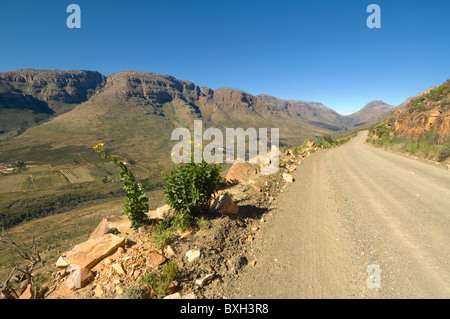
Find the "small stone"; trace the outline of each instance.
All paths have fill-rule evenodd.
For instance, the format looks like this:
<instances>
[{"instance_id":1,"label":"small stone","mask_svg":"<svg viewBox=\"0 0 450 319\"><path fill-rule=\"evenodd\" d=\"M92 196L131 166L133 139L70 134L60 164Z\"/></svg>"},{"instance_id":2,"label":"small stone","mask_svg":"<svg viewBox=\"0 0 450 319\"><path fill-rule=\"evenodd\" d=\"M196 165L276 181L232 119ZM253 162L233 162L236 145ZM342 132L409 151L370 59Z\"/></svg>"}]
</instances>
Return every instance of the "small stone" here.
<instances>
[{"instance_id":1,"label":"small stone","mask_svg":"<svg viewBox=\"0 0 450 319\"><path fill-rule=\"evenodd\" d=\"M182 299L197 299L196 295L194 295L196 294L192 292L188 294L187 294L182 297Z\"/></svg>"},{"instance_id":2,"label":"small stone","mask_svg":"<svg viewBox=\"0 0 450 319\"><path fill-rule=\"evenodd\" d=\"M177 292L177 293L172 294L165 297L162 299L182 299L181 295L179 295L181 294Z\"/></svg>"},{"instance_id":3,"label":"small stone","mask_svg":"<svg viewBox=\"0 0 450 319\"><path fill-rule=\"evenodd\" d=\"M200 250L192 249L187 252L185 256L186 256L189 263L193 262L196 259L200 257Z\"/></svg>"},{"instance_id":4,"label":"small stone","mask_svg":"<svg viewBox=\"0 0 450 319\"><path fill-rule=\"evenodd\" d=\"M63 257L59 257L59 258L56 263L56 267L59 268L65 268L69 266L69 264Z\"/></svg>"},{"instance_id":5,"label":"small stone","mask_svg":"<svg viewBox=\"0 0 450 319\"><path fill-rule=\"evenodd\" d=\"M283 173L283 179L287 182L293 182L294 180L292 175L287 173Z\"/></svg>"},{"instance_id":6,"label":"small stone","mask_svg":"<svg viewBox=\"0 0 450 319\"><path fill-rule=\"evenodd\" d=\"M203 279L196 280L196 282L195 282L198 286L202 287L208 283L214 278L214 274L207 274L207 275L202 278Z\"/></svg>"},{"instance_id":7,"label":"small stone","mask_svg":"<svg viewBox=\"0 0 450 319\"><path fill-rule=\"evenodd\" d=\"M164 252L165 256L169 258L176 257L176 254L173 248L171 248L173 247L169 245L164 248Z\"/></svg>"},{"instance_id":8,"label":"small stone","mask_svg":"<svg viewBox=\"0 0 450 319\"><path fill-rule=\"evenodd\" d=\"M69 270L71 273L69 277L67 279L67 285L70 289L74 290L82 288L86 286L94 277L93 272L86 268L81 268L77 266L73 266L71 265Z\"/></svg>"},{"instance_id":9,"label":"small stone","mask_svg":"<svg viewBox=\"0 0 450 319\"><path fill-rule=\"evenodd\" d=\"M126 271L125 271L120 263L116 263L112 265L112 267L118 274L124 276L122 275L126 275Z\"/></svg>"}]
</instances>

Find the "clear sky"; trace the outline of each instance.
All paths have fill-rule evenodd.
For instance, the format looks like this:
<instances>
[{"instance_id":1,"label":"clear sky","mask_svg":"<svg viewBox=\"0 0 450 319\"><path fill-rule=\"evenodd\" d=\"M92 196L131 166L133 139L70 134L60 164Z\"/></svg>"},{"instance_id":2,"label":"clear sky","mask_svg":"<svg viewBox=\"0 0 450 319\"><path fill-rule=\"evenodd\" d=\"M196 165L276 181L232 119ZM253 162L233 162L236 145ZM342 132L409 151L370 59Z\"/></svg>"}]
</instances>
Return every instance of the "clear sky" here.
<instances>
[{"instance_id":1,"label":"clear sky","mask_svg":"<svg viewBox=\"0 0 450 319\"><path fill-rule=\"evenodd\" d=\"M441 84L450 78L450 1L446 0L307 0L284 1L177 0L108 1L92 0L0 0L0 72L23 68L96 70L106 75L130 69L167 74L215 89L222 87L232 87L253 94L269 94L280 98L321 102L342 114L348 114L356 111L372 100L381 100L394 105L434 85ZM368 29L366 7L373 2L381 7L381 29ZM66 7L73 3L81 6L81 29L68 29Z\"/></svg>"}]
</instances>

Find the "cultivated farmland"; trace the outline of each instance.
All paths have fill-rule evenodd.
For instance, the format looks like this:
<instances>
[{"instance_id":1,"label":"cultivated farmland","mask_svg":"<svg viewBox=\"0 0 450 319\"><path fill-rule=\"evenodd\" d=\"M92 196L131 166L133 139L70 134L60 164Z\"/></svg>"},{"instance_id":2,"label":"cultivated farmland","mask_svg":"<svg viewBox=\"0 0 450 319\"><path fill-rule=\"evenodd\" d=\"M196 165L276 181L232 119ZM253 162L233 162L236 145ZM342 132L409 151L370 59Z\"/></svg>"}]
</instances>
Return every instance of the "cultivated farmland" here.
<instances>
[{"instance_id":1,"label":"cultivated farmland","mask_svg":"<svg viewBox=\"0 0 450 319\"><path fill-rule=\"evenodd\" d=\"M91 175L89 169L85 167L79 167L81 168L76 168L60 170L60 171L72 184L95 181L94 180L94 179Z\"/></svg>"},{"instance_id":2,"label":"cultivated farmland","mask_svg":"<svg viewBox=\"0 0 450 319\"><path fill-rule=\"evenodd\" d=\"M35 186L37 190L51 188L51 187L67 185L68 183L66 179L57 171L48 171L44 173L46 174L33 174L33 179Z\"/></svg>"},{"instance_id":3,"label":"cultivated farmland","mask_svg":"<svg viewBox=\"0 0 450 319\"><path fill-rule=\"evenodd\" d=\"M4 176L0 176L0 193L5 193L23 191L34 189L30 175L22 174L12 174L14 175Z\"/></svg>"}]
</instances>

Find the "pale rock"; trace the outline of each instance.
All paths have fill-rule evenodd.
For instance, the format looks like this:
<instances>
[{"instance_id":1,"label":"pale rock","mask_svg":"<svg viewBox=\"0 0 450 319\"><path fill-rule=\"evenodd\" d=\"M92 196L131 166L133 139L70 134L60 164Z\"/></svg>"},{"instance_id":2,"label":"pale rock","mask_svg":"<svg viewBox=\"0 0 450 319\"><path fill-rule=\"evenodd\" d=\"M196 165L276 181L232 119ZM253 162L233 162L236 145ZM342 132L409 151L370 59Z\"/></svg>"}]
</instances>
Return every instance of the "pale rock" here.
<instances>
[{"instance_id":1,"label":"pale rock","mask_svg":"<svg viewBox=\"0 0 450 319\"><path fill-rule=\"evenodd\" d=\"M120 263L116 263L112 265L112 267L118 274L123 276L126 275L126 271L125 271Z\"/></svg>"},{"instance_id":2,"label":"pale rock","mask_svg":"<svg viewBox=\"0 0 450 319\"><path fill-rule=\"evenodd\" d=\"M177 293L172 294L165 297L162 299L182 299L181 295L179 295L181 294L177 292Z\"/></svg>"},{"instance_id":3,"label":"pale rock","mask_svg":"<svg viewBox=\"0 0 450 319\"><path fill-rule=\"evenodd\" d=\"M176 257L176 254L173 248L171 248L173 247L169 245L164 248L164 252L165 256L169 258Z\"/></svg>"},{"instance_id":4,"label":"pale rock","mask_svg":"<svg viewBox=\"0 0 450 319\"><path fill-rule=\"evenodd\" d=\"M202 279L196 280L196 282L195 282L198 286L202 287L208 283L214 278L214 274L209 274L205 275Z\"/></svg>"},{"instance_id":5,"label":"pale rock","mask_svg":"<svg viewBox=\"0 0 450 319\"><path fill-rule=\"evenodd\" d=\"M293 178L291 174L285 173L283 173L283 179L287 182L291 182L289 183L293 182Z\"/></svg>"},{"instance_id":6,"label":"pale rock","mask_svg":"<svg viewBox=\"0 0 450 319\"><path fill-rule=\"evenodd\" d=\"M110 222L105 218L103 218L97 227L90 236L88 240L95 239L100 237L108 233L112 233L117 232L117 229L113 227L111 227Z\"/></svg>"},{"instance_id":7,"label":"pale rock","mask_svg":"<svg viewBox=\"0 0 450 319\"><path fill-rule=\"evenodd\" d=\"M233 202L229 196L225 195L221 195L216 198L211 206L209 211L212 213L220 213L221 215L228 214L237 214L239 211L239 207L237 204Z\"/></svg>"},{"instance_id":8,"label":"pale rock","mask_svg":"<svg viewBox=\"0 0 450 319\"><path fill-rule=\"evenodd\" d=\"M63 257L59 257L59 258L56 263L56 267L59 268L65 268L69 266L69 264Z\"/></svg>"},{"instance_id":9,"label":"pale rock","mask_svg":"<svg viewBox=\"0 0 450 319\"><path fill-rule=\"evenodd\" d=\"M151 220L163 220L167 217L169 217L173 215L175 213L172 207L171 207L167 204L163 206L156 209L157 210L149 211L147 214L148 218Z\"/></svg>"},{"instance_id":10,"label":"pale rock","mask_svg":"<svg viewBox=\"0 0 450 319\"><path fill-rule=\"evenodd\" d=\"M75 267L71 265L69 270L71 273L69 277L67 279L67 283L66 283L69 288L73 290L79 289L85 287L94 277L93 272L86 268L83 268Z\"/></svg>"},{"instance_id":11,"label":"pale rock","mask_svg":"<svg viewBox=\"0 0 450 319\"><path fill-rule=\"evenodd\" d=\"M70 250L66 252L62 256L66 262L72 265L74 264L82 268L92 269L95 265L106 257L113 253L117 248L123 246L125 242L125 239L111 234L106 234L99 238L87 241L82 243L75 246Z\"/></svg>"},{"instance_id":12,"label":"pale rock","mask_svg":"<svg viewBox=\"0 0 450 319\"><path fill-rule=\"evenodd\" d=\"M186 256L189 263L193 262L196 259L200 257L200 250L198 250L192 249L187 252L185 256Z\"/></svg>"},{"instance_id":13,"label":"pale rock","mask_svg":"<svg viewBox=\"0 0 450 319\"><path fill-rule=\"evenodd\" d=\"M189 293L183 296L182 299L197 299L196 295L194 295L196 294L192 292L190 293Z\"/></svg>"}]
</instances>

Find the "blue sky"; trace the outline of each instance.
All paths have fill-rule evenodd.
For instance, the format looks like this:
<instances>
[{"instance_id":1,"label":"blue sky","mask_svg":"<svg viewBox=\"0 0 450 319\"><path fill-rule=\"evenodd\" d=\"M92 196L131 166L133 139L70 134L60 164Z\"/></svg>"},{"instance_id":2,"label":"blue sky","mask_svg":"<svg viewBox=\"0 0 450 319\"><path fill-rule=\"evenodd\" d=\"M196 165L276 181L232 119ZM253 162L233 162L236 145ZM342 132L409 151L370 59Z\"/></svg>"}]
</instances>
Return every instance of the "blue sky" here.
<instances>
[{"instance_id":1,"label":"blue sky","mask_svg":"<svg viewBox=\"0 0 450 319\"><path fill-rule=\"evenodd\" d=\"M340 0L292 1L148 0L143 1L53 0L0 0L0 71L27 68L96 70L106 75L130 69L167 74L215 89L222 87L232 87L253 94L269 94L280 98L321 102L342 114L348 114L356 111L372 100L379 99L394 105L400 104L408 97L450 78L450 1L438 0L421 1L411 0ZM366 8L371 2L381 6L381 29L368 29ZM81 7L81 29L68 29L66 7L73 2Z\"/></svg>"}]
</instances>

